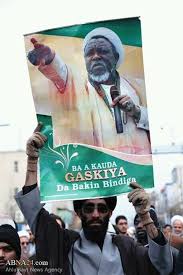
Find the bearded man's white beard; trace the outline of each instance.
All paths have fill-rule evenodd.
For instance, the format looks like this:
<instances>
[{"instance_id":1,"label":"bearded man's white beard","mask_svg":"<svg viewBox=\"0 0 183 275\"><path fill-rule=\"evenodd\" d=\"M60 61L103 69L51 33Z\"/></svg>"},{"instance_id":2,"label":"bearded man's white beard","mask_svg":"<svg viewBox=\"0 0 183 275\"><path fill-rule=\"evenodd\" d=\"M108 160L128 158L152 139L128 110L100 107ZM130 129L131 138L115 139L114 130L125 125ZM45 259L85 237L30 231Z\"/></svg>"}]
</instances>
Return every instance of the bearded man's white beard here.
<instances>
[{"instance_id":1,"label":"bearded man's white beard","mask_svg":"<svg viewBox=\"0 0 183 275\"><path fill-rule=\"evenodd\" d=\"M104 82L108 81L108 80L110 76L110 74L107 70L104 74L100 75L98 75L90 74L90 79L95 82L99 84L106 83Z\"/></svg>"},{"instance_id":2,"label":"bearded man's white beard","mask_svg":"<svg viewBox=\"0 0 183 275\"><path fill-rule=\"evenodd\" d=\"M176 235L177 236L182 237L183 233L183 232L177 233L173 232L175 236Z\"/></svg>"}]
</instances>

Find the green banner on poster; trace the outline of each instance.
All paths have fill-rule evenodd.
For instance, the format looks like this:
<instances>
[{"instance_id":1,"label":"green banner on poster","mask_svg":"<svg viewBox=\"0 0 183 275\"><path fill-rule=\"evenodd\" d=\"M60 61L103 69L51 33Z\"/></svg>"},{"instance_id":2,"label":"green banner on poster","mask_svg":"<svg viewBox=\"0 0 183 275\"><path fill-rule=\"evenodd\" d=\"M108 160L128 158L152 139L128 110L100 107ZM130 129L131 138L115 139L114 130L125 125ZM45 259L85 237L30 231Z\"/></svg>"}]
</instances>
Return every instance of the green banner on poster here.
<instances>
[{"instance_id":1,"label":"green banner on poster","mask_svg":"<svg viewBox=\"0 0 183 275\"><path fill-rule=\"evenodd\" d=\"M153 178L153 170L146 99L142 52L141 29L139 17L98 22L55 29L24 36L33 97L38 120L43 123L43 133L49 138L40 153L40 183L41 201L70 200L95 197L104 197L117 195L130 191L129 184L136 181L145 188L150 188L154 187Z\"/></svg>"}]
</instances>

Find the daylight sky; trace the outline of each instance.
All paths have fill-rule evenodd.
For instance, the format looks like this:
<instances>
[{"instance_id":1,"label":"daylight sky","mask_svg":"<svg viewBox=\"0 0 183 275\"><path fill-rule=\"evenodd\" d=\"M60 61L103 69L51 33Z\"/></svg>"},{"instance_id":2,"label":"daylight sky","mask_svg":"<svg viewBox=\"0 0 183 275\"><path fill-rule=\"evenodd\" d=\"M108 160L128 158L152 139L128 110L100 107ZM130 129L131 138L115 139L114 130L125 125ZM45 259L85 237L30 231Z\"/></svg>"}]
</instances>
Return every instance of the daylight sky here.
<instances>
[{"instance_id":1,"label":"daylight sky","mask_svg":"<svg viewBox=\"0 0 183 275\"><path fill-rule=\"evenodd\" d=\"M36 120L33 101L31 91L24 45L23 35L29 33L42 30L75 24L103 20L127 17L141 16L144 65L147 94L149 116L151 131L152 145L159 145L168 144L172 142L182 143L183 139L183 131L182 122L183 106L181 98L182 86L182 66L183 60L182 47L183 41L182 30L183 20L181 12L181 1L138 1L98 1L94 0L87 5L82 1L46 1L1 0L0 5L1 37L0 47L1 57L0 75L1 79L0 99L0 125L9 124L9 126L0 126L0 150L17 149L24 148L26 139L31 133L36 124Z\"/></svg>"}]
</instances>

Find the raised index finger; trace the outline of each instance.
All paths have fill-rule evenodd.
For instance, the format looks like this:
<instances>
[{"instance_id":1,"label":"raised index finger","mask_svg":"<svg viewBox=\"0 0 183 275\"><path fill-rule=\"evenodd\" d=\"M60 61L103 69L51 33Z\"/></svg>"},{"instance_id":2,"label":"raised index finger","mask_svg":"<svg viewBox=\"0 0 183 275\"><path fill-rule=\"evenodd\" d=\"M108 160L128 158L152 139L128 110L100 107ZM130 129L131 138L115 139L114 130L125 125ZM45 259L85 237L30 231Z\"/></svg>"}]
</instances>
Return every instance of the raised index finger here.
<instances>
[{"instance_id":1,"label":"raised index finger","mask_svg":"<svg viewBox=\"0 0 183 275\"><path fill-rule=\"evenodd\" d=\"M30 40L32 43L35 49L42 47L42 44L38 43L38 42L35 38L31 38L31 40Z\"/></svg>"},{"instance_id":2,"label":"raised index finger","mask_svg":"<svg viewBox=\"0 0 183 275\"><path fill-rule=\"evenodd\" d=\"M38 123L35 129L34 130L34 134L36 132L40 132L42 128L43 124L40 122L38 122Z\"/></svg>"},{"instance_id":3,"label":"raised index finger","mask_svg":"<svg viewBox=\"0 0 183 275\"><path fill-rule=\"evenodd\" d=\"M143 187L137 183L136 182L132 182L132 184L131 182L129 186L133 189L137 189L138 188L143 189Z\"/></svg>"},{"instance_id":4,"label":"raised index finger","mask_svg":"<svg viewBox=\"0 0 183 275\"><path fill-rule=\"evenodd\" d=\"M35 38L31 38L31 41L34 46L37 42L37 40Z\"/></svg>"}]
</instances>

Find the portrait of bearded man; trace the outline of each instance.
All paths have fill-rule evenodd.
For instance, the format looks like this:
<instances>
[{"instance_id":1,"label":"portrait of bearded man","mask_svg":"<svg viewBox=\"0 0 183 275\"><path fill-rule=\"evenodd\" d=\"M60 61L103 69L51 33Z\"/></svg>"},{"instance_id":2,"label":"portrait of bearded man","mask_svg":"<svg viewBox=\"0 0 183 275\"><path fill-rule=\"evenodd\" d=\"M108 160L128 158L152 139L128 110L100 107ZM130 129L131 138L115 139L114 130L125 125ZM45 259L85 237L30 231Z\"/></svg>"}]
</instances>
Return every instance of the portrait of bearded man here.
<instances>
[{"instance_id":1,"label":"portrait of bearded man","mask_svg":"<svg viewBox=\"0 0 183 275\"><path fill-rule=\"evenodd\" d=\"M118 35L109 28L100 27L94 29L87 34L83 40L81 49L84 59L85 75L81 72L80 68L76 68L65 62L57 52L51 47L39 42L33 35L30 40L34 48L28 51L28 59L32 65L37 67L40 72L49 80L50 89L49 92L49 104L50 104L53 128L54 145L59 146L68 143L75 143L84 144L130 154L145 155L150 154L151 150L149 138L149 128L147 110L146 106L141 102L143 101L139 96L139 86L136 80L129 77L120 76L118 70L124 61L124 47ZM76 58L71 50L71 57Z\"/></svg>"}]
</instances>

